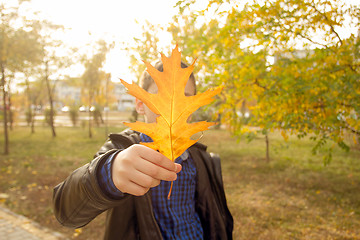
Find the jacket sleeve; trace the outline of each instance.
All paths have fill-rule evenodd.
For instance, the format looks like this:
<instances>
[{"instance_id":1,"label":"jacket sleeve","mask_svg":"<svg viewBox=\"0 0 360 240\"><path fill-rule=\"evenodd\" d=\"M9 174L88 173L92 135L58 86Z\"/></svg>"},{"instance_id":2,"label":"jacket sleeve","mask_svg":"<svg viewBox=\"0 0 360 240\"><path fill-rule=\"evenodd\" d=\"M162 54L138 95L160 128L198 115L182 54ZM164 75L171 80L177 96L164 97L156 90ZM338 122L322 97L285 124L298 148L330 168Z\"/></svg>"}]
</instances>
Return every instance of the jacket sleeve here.
<instances>
[{"instance_id":1,"label":"jacket sleeve","mask_svg":"<svg viewBox=\"0 0 360 240\"><path fill-rule=\"evenodd\" d=\"M54 213L58 221L63 225L69 227L76 228L84 226L102 212L110 208L124 204L128 200L129 194L118 200L112 199L106 195L100 187L97 176L98 169L112 153L113 153L118 149L110 149L113 147L108 141L100 150L95 156L96 156L91 162L77 169L61 183L54 188L53 197Z\"/></svg>"}]
</instances>

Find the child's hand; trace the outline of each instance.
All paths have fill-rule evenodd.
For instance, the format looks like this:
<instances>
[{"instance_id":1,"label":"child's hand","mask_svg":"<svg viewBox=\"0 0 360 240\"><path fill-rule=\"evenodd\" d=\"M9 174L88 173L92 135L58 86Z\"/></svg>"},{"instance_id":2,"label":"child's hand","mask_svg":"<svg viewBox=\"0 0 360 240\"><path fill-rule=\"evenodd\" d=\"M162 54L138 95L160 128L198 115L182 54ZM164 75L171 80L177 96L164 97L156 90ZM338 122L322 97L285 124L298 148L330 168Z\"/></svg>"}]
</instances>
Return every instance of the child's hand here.
<instances>
[{"instance_id":1,"label":"child's hand","mask_svg":"<svg viewBox=\"0 0 360 240\"><path fill-rule=\"evenodd\" d=\"M152 187L154 187L160 184L160 180L173 181L177 179L177 173L181 171L181 165L173 162L158 152L145 146L139 144L135 144L118 153L113 163L112 170L112 176L114 184L121 192L139 196L143 195Z\"/></svg>"}]
</instances>

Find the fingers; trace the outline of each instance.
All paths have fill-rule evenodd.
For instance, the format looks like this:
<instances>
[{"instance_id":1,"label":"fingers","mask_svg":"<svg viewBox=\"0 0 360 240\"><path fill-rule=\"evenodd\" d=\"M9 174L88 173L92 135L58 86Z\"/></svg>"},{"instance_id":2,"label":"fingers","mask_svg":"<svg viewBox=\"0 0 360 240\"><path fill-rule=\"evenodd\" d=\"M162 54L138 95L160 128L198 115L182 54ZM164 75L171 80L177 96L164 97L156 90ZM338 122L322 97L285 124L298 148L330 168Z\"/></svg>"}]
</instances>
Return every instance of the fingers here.
<instances>
[{"instance_id":1,"label":"fingers","mask_svg":"<svg viewBox=\"0 0 360 240\"><path fill-rule=\"evenodd\" d=\"M149 191L150 188L146 188L139 185L133 182L129 182L123 189L122 192L124 193L128 193L132 195L139 196L141 196L145 194Z\"/></svg>"},{"instance_id":2,"label":"fingers","mask_svg":"<svg viewBox=\"0 0 360 240\"><path fill-rule=\"evenodd\" d=\"M141 145L133 145L134 149L135 147L139 155L140 156L146 160L164 168L171 171L175 171L176 169L175 163L170 160L160 153L148 147Z\"/></svg>"},{"instance_id":3,"label":"fingers","mask_svg":"<svg viewBox=\"0 0 360 240\"><path fill-rule=\"evenodd\" d=\"M145 194L150 188L158 186L160 184L160 180L154 178L139 171L134 171L127 177L129 178L125 180L126 184L121 185L121 183L117 184L122 190L122 192L127 193L129 193L136 196L140 196Z\"/></svg>"},{"instance_id":4,"label":"fingers","mask_svg":"<svg viewBox=\"0 0 360 240\"><path fill-rule=\"evenodd\" d=\"M159 185L161 180L170 181L175 181L177 177L177 173L181 171L182 167L181 165L173 162L160 153L142 145L135 144L117 154L114 160L112 168L112 176L115 186L122 192L138 196L144 194L152 187Z\"/></svg>"},{"instance_id":5,"label":"fingers","mask_svg":"<svg viewBox=\"0 0 360 240\"><path fill-rule=\"evenodd\" d=\"M160 184L160 180L158 179L156 179L150 176L138 171L138 172L135 171L132 176L131 176L129 180L137 184L142 187L147 188L155 187Z\"/></svg>"},{"instance_id":6,"label":"fingers","mask_svg":"<svg viewBox=\"0 0 360 240\"><path fill-rule=\"evenodd\" d=\"M176 181L177 175L175 171L178 167L174 165L174 171L171 171L153 163L146 160L142 160L144 161L138 161L134 163L134 165L135 169L144 174L158 180L172 181Z\"/></svg>"},{"instance_id":7,"label":"fingers","mask_svg":"<svg viewBox=\"0 0 360 240\"><path fill-rule=\"evenodd\" d=\"M182 165L177 163L175 163L176 168L175 173L179 173L182 169Z\"/></svg>"}]
</instances>

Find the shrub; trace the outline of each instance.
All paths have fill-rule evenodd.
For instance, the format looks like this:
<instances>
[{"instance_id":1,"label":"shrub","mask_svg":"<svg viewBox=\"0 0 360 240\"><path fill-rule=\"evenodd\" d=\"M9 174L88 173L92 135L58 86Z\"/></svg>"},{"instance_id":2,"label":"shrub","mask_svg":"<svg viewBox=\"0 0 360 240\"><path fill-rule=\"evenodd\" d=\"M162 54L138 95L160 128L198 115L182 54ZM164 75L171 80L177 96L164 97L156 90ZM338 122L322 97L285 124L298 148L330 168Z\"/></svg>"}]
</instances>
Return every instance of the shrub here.
<instances>
[{"instance_id":1,"label":"shrub","mask_svg":"<svg viewBox=\"0 0 360 240\"><path fill-rule=\"evenodd\" d=\"M51 114L51 110L50 108L46 108L44 111L45 120L44 118L44 120L46 124L51 125L50 118ZM53 112L53 117L54 119L56 115L54 111Z\"/></svg>"},{"instance_id":2,"label":"shrub","mask_svg":"<svg viewBox=\"0 0 360 240\"><path fill-rule=\"evenodd\" d=\"M79 114L78 109L76 106L72 106L69 110L69 113L70 119L74 127L75 127L77 123L79 118Z\"/></svg>"}]
</instances>

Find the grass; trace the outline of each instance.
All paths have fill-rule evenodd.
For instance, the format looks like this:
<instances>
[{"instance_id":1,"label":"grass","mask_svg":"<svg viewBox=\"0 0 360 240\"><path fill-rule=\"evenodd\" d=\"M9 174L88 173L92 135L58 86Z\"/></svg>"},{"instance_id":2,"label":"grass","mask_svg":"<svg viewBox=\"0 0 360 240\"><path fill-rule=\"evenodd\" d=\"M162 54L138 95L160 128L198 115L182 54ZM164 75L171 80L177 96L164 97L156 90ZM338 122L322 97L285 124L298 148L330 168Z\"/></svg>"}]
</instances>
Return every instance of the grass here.
<instances>
[{"instance_id":1,"label":"grass","mask_svg":"<svg viewBox=\"0 0 360 240\"><path fill-rule=\"evenodd\" d=\"M235 140L225 130L212 130L205 133L201 141L209 146L209 151L220 153L222 161L222 170L229 208L233 215L235 223L234 239L360 239L360 151L356 150L346 152L335 147L331 164L324 167L321 151L318 155L311 155L311 149L314 143L308 139L291 138L285 143L279 133L270 134L271 150L271 162L265 163L265 140L260 138L248 143L243 139ZM38 127L35 134L30 134L30 129L18 127L11 132L11 155L0 157L0 193L6 193L10 197L2 201L6 206L18 213L25 215L50 228L63 233L73 239L101 239L105 223L105 217L101 216L80 230L68 229L60 226L54 218L51 204L52 188L74 170L89 161L105 140L104 128L96 128L92 139L88 139L86 129L78 128L58 128L58 137L52 139L50 129ZM120 127L110 129L114 132L122 131ZM0 146L3 146L3 139L0 139Z\"/></svg>"},{"instance_id":2,"label":"grass","mask_svg":"<svg viewBox=\"0 0 360 240\"><path fill-rule=\"evenodd\" d=\"M265 139L258 139L248 144L243 140L236 144L225 132L216 134L223 136L218 138L218 143L210 146L210 150L221 153L225 185L227 193L228 202L235 219L235 239L360 239L360 180L359 151L345 152L340 149L334 149L333 159L330 165L324 166L322 156L310 154L313 142L307 139L301 140L292 137L288 142L284 142L279 134L274 133L270 136L271 142L271 155L272 159L270 163L265 162ZM210 135L204 141L210 143L215 141L209 141L215 137Z\"/></svg>"}]
</instances>

